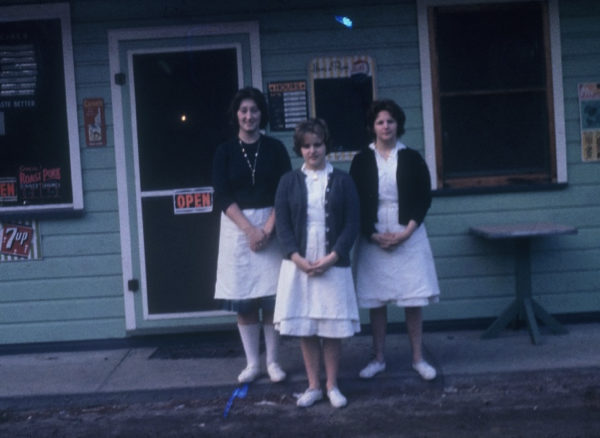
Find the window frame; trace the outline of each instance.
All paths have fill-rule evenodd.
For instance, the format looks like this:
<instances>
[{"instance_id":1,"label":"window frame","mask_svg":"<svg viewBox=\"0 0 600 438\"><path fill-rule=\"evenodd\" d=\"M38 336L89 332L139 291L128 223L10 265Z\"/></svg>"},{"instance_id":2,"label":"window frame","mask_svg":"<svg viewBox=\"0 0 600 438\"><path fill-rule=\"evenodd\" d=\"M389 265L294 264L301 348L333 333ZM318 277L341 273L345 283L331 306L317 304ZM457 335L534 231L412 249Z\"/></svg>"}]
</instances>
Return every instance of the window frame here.
<instances>
[{"instance_id":1,"label":"window frame","mask_svg":"<svg viewBox=\"0 0 600 438\"><path fill-rule=\"evenodd\" d=\"M69 157L69 167L64 169L70 172L71 184L71 198L69 202L59 203L39 203L28 205L0 206L0 217L17 217L21 216L36 217L41 217L58 213L73 214L80 214L84 209L84 203L78 122L73 53L70 7L68 3L57 3L55 4L39 4L8 6L1 6L2 15L0 22L42 21L58 19L60 24L62 44L63 82L65 93L65 121L67 128L68 143L65 147Z\"/></svg>"},{"instance_id":2,"label":"window frame","mask_svg":"<svg viewBox=\"0 0 600 438\"><path fill-rule=\"evenodd\" d=\"M429 16L433 7L444 6L488 5L502 3L522 3L527 0L422 0L417 3L420 61L421 69L423 125L426 161L431 170L431 181L433 190L438 192L475 189L487 191L499 190L515 190L520 185L508 183L508 176L494 176L453 179L453 188L444 187L444 182L441 177L441 152L439 125L435 120L439 120L439 107L436 103L434 80L437 74L434 69L431 50L433 43L434 33L430 26ZM537 189L541 186L558 186L567 182L567 169L562 66L558 0L548 0L544 2L547 12L544 23L548 28L547 34L549 51L546 63L550 75L547 79L552 97L548 104L549 116L549 128L554 149L551 159L551 182L547 184L524 184L527 190ZM533 176L532 183L537 180Z\"/></svg>"}]
</instances>

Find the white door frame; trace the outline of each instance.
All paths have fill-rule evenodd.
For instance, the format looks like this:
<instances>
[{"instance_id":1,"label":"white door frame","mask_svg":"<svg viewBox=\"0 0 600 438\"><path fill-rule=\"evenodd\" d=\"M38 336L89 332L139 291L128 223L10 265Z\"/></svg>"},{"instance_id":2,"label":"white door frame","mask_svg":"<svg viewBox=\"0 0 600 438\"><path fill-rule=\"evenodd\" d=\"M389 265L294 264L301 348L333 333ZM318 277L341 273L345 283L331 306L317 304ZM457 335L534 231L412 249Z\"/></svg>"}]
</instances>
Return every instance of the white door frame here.
<instances>
[{"instance_id":1,"label":"white door frame","mask_svg":"<svg viewBox=\"0 0 600 438\"><path fill-rule=\"evenodd\" d=\"M125 71L126 66L122 66L120 62L119 49L120 43L132 40L144 40L231 34L248 34L250 49L251 80L254 87L262 90L262 77L260 49L259 28L258 22L240 22L238 23L198 24L178 26L108 30L109 58L115 151L121 248L122 280L125 314L126 330L135 330L137 325L135 311L135 296L129 291L128 284L129 280L133 278L132 249L129 208L131 207L127 191L128 185L126 159L122 87L114 82L115 74Z\"/></svg>"}]
</instances>

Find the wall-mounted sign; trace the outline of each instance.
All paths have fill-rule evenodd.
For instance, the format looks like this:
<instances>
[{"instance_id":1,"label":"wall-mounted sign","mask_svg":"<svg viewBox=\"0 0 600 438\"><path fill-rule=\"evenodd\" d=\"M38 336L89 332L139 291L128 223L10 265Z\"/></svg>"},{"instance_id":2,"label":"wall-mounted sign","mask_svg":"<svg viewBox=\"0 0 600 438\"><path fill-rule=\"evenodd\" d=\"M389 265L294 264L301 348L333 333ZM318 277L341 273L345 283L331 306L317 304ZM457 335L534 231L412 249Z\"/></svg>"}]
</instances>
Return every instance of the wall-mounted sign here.
<instances>
[{"instance_id":1,"label":"wall-mounted sign","mask_svg":"<svg viewBox=\"0 0 600 438\"><path fill-rule=\"evenodd\" d=\"M174 191L173 196L173 200L174 212L176 215L180 214L203 213L210 213L213 209L213 197L214 189L211 187L202 187L198 188L184 189Z\"/></svg>"},{"instance_id":2,"label":"wall-mounted sign","mask_svg":"<svg viewBox=\"0 0 600 438\"><path fill-rule=\"evenodd\" d=\"M578 90L580 109L582 152L582 161L600 161L600 83L583 83L578 85Z\"/></svg>"},{"instance_id":3,"label":"wall-mounted sign","mask_svg":"<svg viewBox=\"0 0 600 438\"><path fill-rule=\"evenodd\" d=\"M105 121L104 100L100 98L93 99L83 99L84 128L86 141L87 146L106 146L106 130Z\"/></svg>"},{"instance_id":4,"label":"wall-mounted sign","mask_svg":"<svg viewBox=\"0 0 600 438\"><path fill-rule=\"evenodd\" d=\"M0 162L0 216L46 212L82 210L83 202L75 94L69 8L67 4L0 7L0 148L2 155Z\"/></svg>"},{"instance_id":5,"label":"wall-mounted sign","mask_svg":"<svg viewBox=\"0 0 600 438\"><path fill-rule=\"evenodd\" d=\"M37 231L37 225L35 221L20 221L9 223L0 223L0 262L8 261L37 259L40 258L39 249L39 237Z\"/></svg>"},{"instance_id":6,"label":"wall-mounted sign","mask_svg":"<svg viewBox=\"0 0 600 438\"><path fill-rule=\"evenodd\" d=\"M366 115L375 95L374 75L375 67L374 61L369 56L343 56L341 57L321 57L313 59L309 65L309 74L311 82L312 98L311 114L326 121L330 129L332 144L332 152L329 159L340 160L351 159L354 153L368 144L369 138L366 129Z\"/></svg>"},{"instance_id":7,"label":"wall-mounted sign","mask_svg":"<svg viewBox=\"0 0 600 438\"><path fill-rule=\"evenodd\" d=\"M307 85L306 81L298 80L299 81L277 82L272 82L268 84L268 97L269 105L270 125L271 131L280 131L293 130L298 123L307 119L308 115Z\"/></svg>"}]
</instances>

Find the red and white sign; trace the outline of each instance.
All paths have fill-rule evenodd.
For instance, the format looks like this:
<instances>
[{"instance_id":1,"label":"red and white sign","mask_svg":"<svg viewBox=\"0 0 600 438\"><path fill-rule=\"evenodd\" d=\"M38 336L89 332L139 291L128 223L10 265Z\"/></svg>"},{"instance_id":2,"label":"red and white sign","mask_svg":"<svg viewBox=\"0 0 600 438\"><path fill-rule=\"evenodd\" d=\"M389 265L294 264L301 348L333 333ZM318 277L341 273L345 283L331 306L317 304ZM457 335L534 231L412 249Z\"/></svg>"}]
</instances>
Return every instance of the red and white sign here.
<instances>
[{"instance_id":1,"label":"red and white sign","mask_svg":"<svg viewBox=\"0 0 600 438\"><path fill-rule=\"evenodd\" d=\"M33 228L28 226L7 224L3 224L1 238L2 238L0 254L22 257L28 257L30 252L32 242L34 234Z\"/></svg>"},{"instance_id":2,"label":"red and white sign","mask_svg":"<svg viewBox=\"0 0 600 438\"><path fill-rule=\"evenodd\" d=\"M213 208L213 193L214 191L212 187L202 187L198 188L176 190L173 195L174 213L178 214L205 213L212 212Z\"/></svg>"}]
</instances>

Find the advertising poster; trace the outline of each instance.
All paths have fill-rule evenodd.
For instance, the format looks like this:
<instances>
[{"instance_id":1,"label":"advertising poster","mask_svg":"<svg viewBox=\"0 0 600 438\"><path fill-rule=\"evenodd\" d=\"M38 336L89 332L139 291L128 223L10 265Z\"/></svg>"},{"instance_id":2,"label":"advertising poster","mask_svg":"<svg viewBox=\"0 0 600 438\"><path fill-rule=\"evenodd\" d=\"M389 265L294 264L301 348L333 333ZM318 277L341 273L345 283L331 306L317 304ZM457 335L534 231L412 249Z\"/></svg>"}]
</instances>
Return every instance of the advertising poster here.
<instances>
[{"instance_id":1,"label":"advertising poster","mask_svg":"<svg viewBox=\"0 0 600 438\"><path fill-rule=\"evenodd\" d=\"M106 130L105 121L104 100L100 98L93 99L83 99L84 125L85 135L86 141L86 145L91 147L104 146L106 145Z\"/></svg>"},{"instance_id":2,"label":"advertising poster","mask_svg":"<svg viewBox=\"0 0 600 438\"><path fill-rule=\"evenodd\" d=\"M0 262L38 259L41 257L40 252L39 236L37 230L37 223L34 221L16 221L12 222L0 222Z\"/></svg>"},{"instance_id":3,"label":"advertising poster","mask_svg":"<svg viewBox=\"0 0 600 438\"><path fill-rule=\"evenodd\" d=\"M582 159L584 162L593 161L600 161L600 83L583 83L578 85L578 90L580 109L582 149Z\"/></svg>"},{"instance_id":4,"label":"advertising poster","mask_svg":"<svg viewBox=\"0 0 600 438\"><path fill-rule=\"evenodd\" d=\"M280 131L293 130L298 123L307 119L308 115L307 83L304 81L300 81L276 82L268 83L268 94L270 121L270 126L272 131Z\"/></svg>"}]
</instances>

